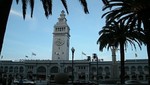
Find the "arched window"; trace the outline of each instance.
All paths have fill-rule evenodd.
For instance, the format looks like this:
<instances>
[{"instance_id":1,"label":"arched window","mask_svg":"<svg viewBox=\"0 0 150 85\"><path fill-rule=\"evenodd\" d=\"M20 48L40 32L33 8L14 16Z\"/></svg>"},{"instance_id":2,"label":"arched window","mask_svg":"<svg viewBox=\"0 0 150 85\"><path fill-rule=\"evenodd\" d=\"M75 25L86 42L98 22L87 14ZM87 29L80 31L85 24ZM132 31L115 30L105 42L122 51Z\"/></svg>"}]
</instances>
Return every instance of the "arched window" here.
<instances>
[{"instance_id":1,"label":"arched window","mask_svg":"<svg viewBox=\"0 0 150 85\"><path fill-rule=\"evenodd\" d=\"M145 78L146 80L150 79L147 77L150 75L146 75Z\"/></svg>"},{"instance_id":2,"label":"arched window","mask_svg":"<svg viewBox=\"0 0 150 85\"><path fill-rule=\"evenodd\" d=\"M46 68L44 66L40 66L39 68L38 66L37 72L41 73L45 73L46 72Z\"/></svg>"},{"instance_id":3,"label":"arched window","mask_svg":"<svg viewBox=\"0 0 150 85\"><path fill-rule=\"evenodd\" d=\"M3 66L0 67L0 72L3 72Z\"/></svg>"},{"instance_id":4,"label":"arched window","mask_svg":"<svg viewBox=\"0 0 150 85\"><path fill-rule=\"evenodd\" d=\"M16 67L18 66L14 67L14 72L17 73L18 71L18 67Z\"/></svg>"},{"instance_id":5,"label":"arched window","mask_svg":"<svg viewBox=\"0 0 150 85\"><path fill-rule=\"evenodd\" d=\"M137 68L139 72L142 72L143 71L142 66L138 66L138 68Z\"/></svg>"},{"instance_id":6,"label":"arched window","mask_svg":"<svg viewBox=\"0 0 150 85\"><path fill-rule=\"evenodd\" d=\"M96 67L92 67L92 72L96 72Z\"/></svg>"},{"instance_id":7,"label":"arched window","mask_svg":"<svg viewBox=\"0 0 150 85\"><path fill-rule=\"evenodd\" d=\"M69 66L65 68L64 71L66 73L72 72L72 68L73 67Z\"/></svg>"},{"instance_id":8,"label":"arched window","mask_svg":"<svg viewBox=\"0 0 150 85\"><path fill-rule=\"evenodd\" d=\"M105 76L105 79L109 79L110 77L109 76Z\"/></svg>"},{"instance_id":9,"label":"arched window","mask_svg":"<svg viewBox=\"0 0 150 85\"><path fill-rule=\"evenodd\" d=\"M136 71L136 67L135 66L131 66L131 71Z\"/></svg>"},{"instance_id":10,"label":"arched window","mask_svg":"<svg viewBox=\"0 0 150 85\"><path fill-rule=\"evenodd\" d=\"M81 74L77 76L79 76L79 80L85 80L85 73L81 73Z\"/></svg>"},{"instance_id":11,"label":"arched window","mask_svg":"<svg viewBox=\"0 0 150 85\"><path fill-rule=\"evenodd\" d=\"M101 74L103 71L103 67L99 67L98 70Z\"/></svg>"},{"instance_id":12,"label":"arched window","mask_svg":"<svg viewBox=\"0 0 150 85\"><path fill-rule=\"evenodd\" d=\"M125 71L129 71L129 67L127 66L125 66Z\"/></svg>"},{"instance_id":13,"label":"arched window","mask_svg":"<svg viewBox=\"0 0 150 85\"><path fill-rule=\"evenodd\" d=\"M13 67L11 65L9 68L9 72L13 72Z\"/></svg>"},{"instance_id":14,"label":"arched window","mask_svg":"<svg viewBox=\"0 0 150 85\"><path fill-rule=\"evenodd\" d=\"M6 66L5 65L4 72L8 72L8 67Z\"/></svg>"},{"instance_id":15,"label":"arched window","mask_svg":"<svg viewBox=\"0 0 150 85\"><path fill-rule=\"evenodd\" d=\"M59 68L56 66L55 66L51 68L50 72L53 73L58 73L59 72Z\"/></svg>"},{"instance_id":16,"label":"arched window","mask_svg":"<svg viewBox=\"0 0 150 85\"><path fill-rule=\"evenodd\" d=\"M46 67L42 66L41 66L37 68L37 79L45 80L46 78ZM32 78L32 76L29 77Z\"/></svg>"},{"instance_id":17,"label":"arched window","mask_svg":"<svg viewBox=\"0 0 150 85\"><path fill-rule=\"evenodd\" d=\"M127 74L125 77L125 80L129 80L130 78Z\"/></svg>"},{"instance_id":18,"label":"arched window","mask_svg":"<svg viewBox=\"0 0 150 85\"><path fill-rule=\"evenodd\" d=\"M109 67L105 67L105 71L106 73L109 72Z\"/></svg>"},{"instance_id":19,"label":"arched window","mask_svg":"<svg viewBox=\"0 0 150 85\"><path fill-rule=\"evenodd\" d=\"M136 80L137 78L137 76L135 75L133 75L131 76L132 80Z\"/></svg>"},{"instance_id":20,"label":"arched window","mask_svg":"<svg viewBox=\"0 0 150 85\"><path fill-rule=\"evenodd\" d=\"M99 76L98 80L99 79L103 79L103 76Z\"/></svg>"},{"instance_id":21,"label":"arched window","mask_svg":"<svg viewBox=\"0 0 150 85\"><path fill-rule=\"evenodd\" d=\"M148 66L144 66L144 71L148 71Z\"/></svg>"},{"instance_id":22,"label":"arched window","mask_svg":"<svg viewBox=\"0 0 150 85\"><path fill-rule=\"evenodd\" d=\"M24 68L22 66L19 68L19 72L22 73L24 72Z\"/></svg>"},{"instance_id":23,"label":"arched window","mask_svg":"<svg viewBox=\"0 0 150 85\"><path fill-rule=\"evenodd\" d=\"M27 78L31 80L32 80L33 76L33 72L32 71L28 71L30 72L27 72Z\"/></svg>"},{"instance_id":24,"label":"arched window","mask_svg":"<svg viewBox=\"0 0 150 85\"><path fill-rule=\"evenodd\" d=\"M106 73L107 76L110 75L110 71L109 67L105 67L105 69L104 69Z\"/></svg>"},{"instance_id":25,"label":"arched window","mask_svg":"<svg viewBox=\"0 0 150 85\"><path fill-rule=\"evenodd\" d=\"M139 80L143 80L144 79L142 75L137 76L139 77Z\"/></svg>"}]
</instances>

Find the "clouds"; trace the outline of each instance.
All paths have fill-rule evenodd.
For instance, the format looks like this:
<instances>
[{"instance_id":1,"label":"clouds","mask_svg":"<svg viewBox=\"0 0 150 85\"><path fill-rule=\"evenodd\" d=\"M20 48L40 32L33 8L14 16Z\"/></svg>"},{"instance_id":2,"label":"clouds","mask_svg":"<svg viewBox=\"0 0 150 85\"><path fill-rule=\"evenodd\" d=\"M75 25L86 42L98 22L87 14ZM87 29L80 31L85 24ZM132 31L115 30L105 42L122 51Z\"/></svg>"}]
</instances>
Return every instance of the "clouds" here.
<instances>
[{"instance_id":1,"label":"clouds","mask_svg":"<svg viewBox=\"0 0 150 85\"><path fill-rule=\"evenodd\" d=\"M13 18L13 20L17 21L17 19L18 19L22 20L20 22L20 26L22 22L23 23L25 27L29 29L30 31L34 31L37 30L37 26L38 22L37 24L37 19L34 17L31 18L29 13L26 14L25 20L24 21L22 12L19 11L15 9L11 8L10 13L11 18Z\"/></svg>"},{"instance_id":2,"label":"clouds","mask_svg":"<svg viewBox=\"0 0 150 85\"><path fill-rule=\"evenodd\" d=\"M10 14L20 17L22 17L22 13L20 13L13 9L11 9L10 12Z\"/></svg>"},{"instance_id":3,"label":"clouds","mask_svg":"<svg viewBox=\"0 0 150 85\"><path fill-rule=\"evenodd\" d=\"M15 16L16 16L23 19L23 15L22 12L20 12L16 10L14 10L13 7L10 11L10 15ZM30 16L27 12L25 20L31 20L31 18ZM36 19L34 18L32 18L32 19Z\"/></svg>"}]
</instances>

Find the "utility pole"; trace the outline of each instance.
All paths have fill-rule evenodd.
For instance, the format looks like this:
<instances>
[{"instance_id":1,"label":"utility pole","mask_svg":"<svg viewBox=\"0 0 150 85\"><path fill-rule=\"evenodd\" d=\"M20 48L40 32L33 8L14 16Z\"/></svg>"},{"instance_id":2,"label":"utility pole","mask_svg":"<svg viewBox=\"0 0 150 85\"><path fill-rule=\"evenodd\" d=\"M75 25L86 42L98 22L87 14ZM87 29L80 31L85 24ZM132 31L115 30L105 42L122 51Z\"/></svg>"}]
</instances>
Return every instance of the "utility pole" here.
<instances>
[{"instance_id":1,"label":"utility pole","mask_svg":"<svg viewBox=\"0 0 150 85\"><path fill-rule=\"evenodd\" d=\"M74 61L74 54L75 50L72 46L71 50L72 52L72 83L73 85L74 77L74 65L73 67Z\"/></svg>"}]
</instances>

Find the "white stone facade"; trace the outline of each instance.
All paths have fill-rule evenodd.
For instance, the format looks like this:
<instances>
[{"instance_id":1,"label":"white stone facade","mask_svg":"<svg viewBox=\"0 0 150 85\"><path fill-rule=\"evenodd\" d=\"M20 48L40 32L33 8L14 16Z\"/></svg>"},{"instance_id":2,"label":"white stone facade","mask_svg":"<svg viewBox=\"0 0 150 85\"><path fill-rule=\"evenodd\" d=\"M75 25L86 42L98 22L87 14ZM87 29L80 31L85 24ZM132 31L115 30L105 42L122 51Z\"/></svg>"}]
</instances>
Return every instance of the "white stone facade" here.
<instances>
[{"instance_id":1,"label":"white stone facade","mask_svg":"<svg viewBox=\"0 0 150 85\"><path fill-rule=\"evenodd\" d=\"M70 29L68 25L67 24L67 19L65 17L64 11L62 11L59 18L58 17L58 22L54 25L53 40L52 56L52 60L69 60L69 48L70 40L69 42L70 38L70 32L69 34L70 30Z\"/></svg>"},{"instance_id":2,"label":"white stone facade","mask_svg":"<svg viewBox=\"0 0 150 85\"><path fill-rule=\"evenodd\" d=\"M72 62L68 60L30 60L26 60L22 61L0 61L0 68L1 76L3 77L7 77L12 76L15 78L19 78L21 74L24 78L38 80L43 79L41 80L46 80L50 78L52 83L54 80L54 76L58 73L68 73L70 77L69 77L71 82L72 70ZM97 69L97 65L96 61L77 60L75 60L74 63L74 81L79 81L77 80L84 82L92 81L96 81L96 79L97 77L98 76L98 81L113 80L114 78L112 75L113 72L112 67L112 62L110 61L99 61L98 64L98 69ZM134 79L137 80L143 81L147 81L148 77L148 68L147 59L141 59L137 60L126 60L125 63L125 79L128 80ZM117 74L115 75L118 75L116 79L119 79L120 73L120 63L118 60L117 65ZM98 75L97 74L97 70L98 71Z\"/></svg>"}]
</instances>

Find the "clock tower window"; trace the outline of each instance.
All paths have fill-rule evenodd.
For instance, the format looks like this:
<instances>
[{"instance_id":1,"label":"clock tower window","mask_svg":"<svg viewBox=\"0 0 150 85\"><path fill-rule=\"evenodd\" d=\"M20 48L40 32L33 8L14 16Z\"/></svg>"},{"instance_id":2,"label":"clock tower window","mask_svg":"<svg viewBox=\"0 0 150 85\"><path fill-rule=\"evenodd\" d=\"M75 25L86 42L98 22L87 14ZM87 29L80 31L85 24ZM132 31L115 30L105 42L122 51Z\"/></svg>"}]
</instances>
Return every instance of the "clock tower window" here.
<instances>
[{"instance_id":1,"label":"clock tower window","mask_svg":"<svg viewBox=\"0 0 150 85\"><path fill-rule=\"evenodd\" d=\"M55 31L65 31L67 29L64 27L60 28L56 28Z\"/></svg>"}]
</instances>

